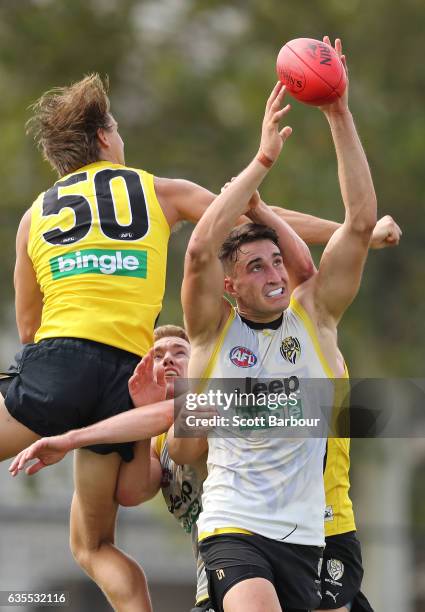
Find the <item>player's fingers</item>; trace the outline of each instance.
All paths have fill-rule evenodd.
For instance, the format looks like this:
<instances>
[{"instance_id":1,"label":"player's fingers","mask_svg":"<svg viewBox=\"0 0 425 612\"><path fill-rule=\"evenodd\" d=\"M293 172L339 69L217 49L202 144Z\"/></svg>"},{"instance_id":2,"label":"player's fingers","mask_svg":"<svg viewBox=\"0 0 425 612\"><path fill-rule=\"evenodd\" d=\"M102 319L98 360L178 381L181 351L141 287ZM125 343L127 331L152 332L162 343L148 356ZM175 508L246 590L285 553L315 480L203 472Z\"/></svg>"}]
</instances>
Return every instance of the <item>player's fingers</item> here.
<instances>
[{"instance_id":1,"label":"player's fingers","mask_svg":"<svg viewBox=\"0 0 425 612\"><path fill-rule=\"evenodd\" d=\"M137 379L138 376L143 373L146 367L146 355L136 366L136 367L134 370L131 378L133 378Z\"/></svg>"},{"instance_id":2,"label":"player's fingers","mask_svg":"<svg viewBox=\"0 0 425 612\"><path fill-rule=\"evenodd\" d=\"M279 81L277 81L267 101L266 105L266 109L269 110L281 89L283 84Z\"/></svg>"},{"instance_id":3,"label":"player's fingers","mask_svg":"<svg viewBox=\"0 0 425 612\"><path fill-rule=\"evenodd\" d=\"M281 137L283 142L284 142L291 136L292 132L292 128L289 126L285 126L279 133Z\"/></svg>"},{"instance_id":4,"label":"player's fingers","mask_svg":"<svg viewBox=\"0 0 425 612\"><path fill-rule=\"evenodd\" d=\"M14 458L8 469L11 474L16 476L17 470L18 472L17 467L19 463L20 457L22 453L21 451L15 458Z\"/></svg>"},{"instance_id":5,"label":"player's fingers","mask_svg":"<svg viewBox=\"0 0 425 612\"><path fill-rule=\"evenodd\" d=\"M36 455L29 449L25 451L24 451L21 456L17 467L20 472L23 468L24 470L25 465L29 460L33 459Z\"/></svg>"},{"instance_id":6,"label":"player's fingers","mask_svg":"<svg viewBox=\"0 0 425 612\"><path fill-rule=\"evenodd\" d=\"M337 38L336 40L335 38L335 50L340 57L342 56L342 44L341 39Z\"/></svg>"},{"instance_id":7,"label":"player's fingers","mask_svg":"<svg viewBox=\"0 0 425 612\"><path fill-rule=\"evenodd\" d=\"M329 36L325 35L323 38L323 42L329 45L331 45L330 39Z\"/></svg>"},{"instance_id":8,"label":"player's fingers","mask_svg":"<svg viewBox=\"0 0 425 612\"><path fill-rule=\"evenodd\" d=\"M157 384L161 386L165 386L166 384L165 369L163 366L159 366L156 373L157 383Z\"/></svg>"},{"instance_id":9,"label":"player's fingers","mask_svg":"<svg viewBox=\"0 0 425 612\"><path fill-rule=\"evenodd\" d=\"M274 114L272 118L272 123L278 123L284 115L285 115L291 110L291 106L292 105L288 104L282 109L281 109L275 113Z\"/></svg>"},{"instance_id":10,"label":"player's fingers","mask_svg":"<svg viewBox=\"0 0 425 612\"><path fill-rule=\"evenodd\" d=\"M25 471L27 475L31 475L35 474L45 467L46 463L45 465L42 460L38 460L37 462L29 466Z\"/></svg>"},{"instance_id":11,"label":"player's fingers","mask_svg":"<svg viewBox=\"0 0 425 612\"><path fill-rule=\"evenodd\" d=\"M274 112L280 109L282 105L282 103L286 94L286 86L283 85L280 90L278 94L272 104L270 108L270 111Z\"/></svg>"}]
</instances>

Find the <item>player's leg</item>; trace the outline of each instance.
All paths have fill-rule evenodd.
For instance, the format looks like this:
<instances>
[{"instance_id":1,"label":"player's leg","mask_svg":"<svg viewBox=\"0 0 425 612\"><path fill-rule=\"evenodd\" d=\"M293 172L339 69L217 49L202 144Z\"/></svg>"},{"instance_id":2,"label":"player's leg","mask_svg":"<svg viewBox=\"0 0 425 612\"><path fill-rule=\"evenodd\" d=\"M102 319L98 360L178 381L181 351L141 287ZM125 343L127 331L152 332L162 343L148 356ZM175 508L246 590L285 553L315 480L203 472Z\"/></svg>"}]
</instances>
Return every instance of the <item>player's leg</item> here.
<instances>
[{"instance_id":1,"label":"player's leg","mask_svg":"<svg viewBox=\"0 0 425 612\"><path fill-rule=\"evenodd\" d=\"M19 452L41 437L33 432L10 415L5 405L3 396L0 392L0 461L13 457Z\"/></svg>"},{"instance_id":2,"label":"player's leg","mask_svg":"<svg viewBox=\"0 0 425 612\"><path fill-rule=\"evenodd\" d=\"M224 612L263 612L267 609L267 612L282 612L282 610L274 586L269 580L262 578L251 578L238 583L227 591L223 599L223 608Z\"/></svg>"},{"instance_id":3,"label":"player's leg","mask_svg":"<svg viewBox=\"0 0 425 612\"><path fill-rule=\"evenodd\" d=\"M115 494L115 499L120 505L128 507L132 506L136 506L147 500L146 493L151 478L150 471L151 460L150 455L150 439L148 440L140 441L134 444L134 458L129 462L122 461L120 469ZM158 486L154 494L159 490L160 484L160 475L158 475Z\"/></svg>"},{"instance_id":4,"label":"player's leg","mask_svg":"<svg viewBox=\"0 0 425 612\"><path fill-rule=\"evenodd\" d=\"M124 612L150 612L151 608L145 575L139 565L130 557L118 549L114 544L116 515L118 506L114 498L115 488L121 461L120 456L116 453L101 455L83 449L75 452L75 491L71 509L71 532L70 537L72 553L79 564L102 590L114 609Z\"/></svg>"}]
</instances>

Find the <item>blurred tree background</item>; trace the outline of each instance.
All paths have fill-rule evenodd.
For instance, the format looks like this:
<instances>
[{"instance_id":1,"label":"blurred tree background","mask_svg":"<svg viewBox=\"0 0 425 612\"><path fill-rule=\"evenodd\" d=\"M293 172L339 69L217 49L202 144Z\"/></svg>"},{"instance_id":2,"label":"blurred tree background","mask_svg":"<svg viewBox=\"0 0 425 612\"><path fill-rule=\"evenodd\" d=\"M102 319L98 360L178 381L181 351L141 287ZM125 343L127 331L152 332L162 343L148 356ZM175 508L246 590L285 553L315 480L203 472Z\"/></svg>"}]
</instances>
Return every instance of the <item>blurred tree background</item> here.
<instances>
[{"instance_id":1,"label":"blurred tree background","mask_svg":"<svg viewBox=\"0 0 425 612\"><path fill-rule=\"evenodd\" d=\"M425 140L425 114L423 110L425 68L421 58L425 5L420 0L376 0L370 4L360 0L284 3L274 0L228 2L201 0L138 1L134 0L0 0L0 112L2 117L0 202L2 217L0 240L3 245L1 275L3 312L12 298L13 240L20 216L38 194L56 179L25 133L25 121L31 116L28 106L48 88L69 83L94 70L109 75L112 106L126 144L127 163L164 176L189 178L215 191L246 164L256 150L264 101L275 80L275 56L284 42L297 36L321 37L323 33L342 37L351 75L351 106L370 162L378 196L380 214L391 213L404 230L400 248L371 253L361 294L342 325L340 342L354 375L422 376L425 338L422 259L424 226L420 215L424 213L423 144ZM318 110L295 103L289 120L295 131L280 162L262 186L263 197L267 201L338 220L344 217L337 181L335 157L327 125ZM179 293L183 255L189 227L174 236L171 248L182 256L170 258L167 292L161 322L181 320Z\"/></svg>"},{"instance_id":2,"label":"blurred tree background","mask_svg":"<svg viewBox=\"0 0 425 612\"><path fill-rule=\"evenodd\" d=\"M344 319L339 341L353 376L423 377L425 336L424 275L423 271L425 194L424 170L425 116L424 107L425 65L422 59L425 4L422 0L341 0L289 2L278 0L159 0L0 0L0 114L2 119L0 145L0 242L2 246L0 325L4 336L9 329L13 295L14 238L21 215L37 196L57 179L25 133L25 123L31 115L28 107L47 89L78 80L85 74L95 71L109 76L112 107L125 142L127 165L145 168L159 176L188 178L214 191L242 169L256 151L265 100L275 81L275 60L280 47L290 39L302 36L320 38L325 34L342 38L349 65L351 107L372 169L379 205L379 215L391 214L404 230L400 248L371 252L360 295ZM294 103L288 122L295 130L278 164L261 187L266 201L336 220L343 220L343 207L338 187L335 156L327 123L317 109ZM172 236L166 296L160 322L181 322L180 289L183 256L191 227L185 226ZM415 478L415 500L423 499L424 470L417 470ZM425 529L423 512L416 512L415 527ZM1 364L4 368L11 357L3 352ZM318 261L321 250L314 249Z\"/></svg>"}]
</instances>

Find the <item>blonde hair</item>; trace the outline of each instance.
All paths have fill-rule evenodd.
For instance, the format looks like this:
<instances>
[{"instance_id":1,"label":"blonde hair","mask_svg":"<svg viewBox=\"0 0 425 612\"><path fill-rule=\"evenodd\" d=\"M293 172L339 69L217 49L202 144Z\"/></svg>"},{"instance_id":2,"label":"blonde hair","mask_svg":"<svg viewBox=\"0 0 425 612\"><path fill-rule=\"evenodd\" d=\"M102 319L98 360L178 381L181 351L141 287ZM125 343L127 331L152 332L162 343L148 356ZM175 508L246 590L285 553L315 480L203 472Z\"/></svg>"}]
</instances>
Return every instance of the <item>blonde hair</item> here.
<instances>
[{"instance_id":1,"label":"blonde hair","mask_svg":"<svg viewBox=\"0 0 425 612\"><path fill-rule=\"evenodd\" d=\"M54 88L44 93L31 107L33 115L26 124L27 134L32 134L44 157L57 172L59 176L63 176L99 159L99 151L97 135L97 129L110 129L111 119L109 114L110 102L107 94L108 88L108 82L107 78L103 81L96 72L67 87Z\"/></svg>"},{"instance_id":2,"label":"blonde hair","mask_svg":"<svg viewBox=\"0 0 425 612\"><path fill-rule=\"evenodd\" d=\"M154 330L154 340L155 342L165 337L178 337L183 339L189 343L189 339L186 332L182 327L174 325L169 324L165 325L159 327Z\"/></svg>"}]
</instances>

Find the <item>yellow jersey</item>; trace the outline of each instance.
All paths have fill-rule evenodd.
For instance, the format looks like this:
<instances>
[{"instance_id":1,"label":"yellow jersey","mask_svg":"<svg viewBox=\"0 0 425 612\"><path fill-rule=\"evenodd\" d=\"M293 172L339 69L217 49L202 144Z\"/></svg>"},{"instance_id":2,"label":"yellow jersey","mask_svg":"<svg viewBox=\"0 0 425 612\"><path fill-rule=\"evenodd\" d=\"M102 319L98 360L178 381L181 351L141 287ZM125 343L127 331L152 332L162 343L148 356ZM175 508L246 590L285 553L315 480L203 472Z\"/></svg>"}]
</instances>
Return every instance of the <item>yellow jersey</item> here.
<instances>
[{"instance_id":1,"label":"yellow jersey","mask_svg":"<svg viewBox=\"0 0 425 612\"><path fill-rule=\"evenodd\" d=\"M326 537L345 533L356 529L352 504L349 494L350 484L349 474L350 464L350 438L329 437L327 443L325 462L324 479L326 501L325 516L325 535ZM344 397L348 388L343 384L337 387ZM344 378L348 381L349 376L347 368L345 364L345 373ZM334 414L338 416L338 410Z\"/></svg>"},{"instance_id":2,"label":"yellow jersey","mask_svg":"<svg viewBox=\"0 0 425 612\"><path fill-rule=\"evenodd\" d=\"M73 337L92 340L122 349L141 356L152 346L154 323L161 309L165 285L167 251L170 228L155 194L153 176L145 171L103 161L87 165L60 179L50 189L39 196L32 206L28 250L43 297L42 323L35 336L35 342L51 337Z\"/></svg>"}]
</instances>

